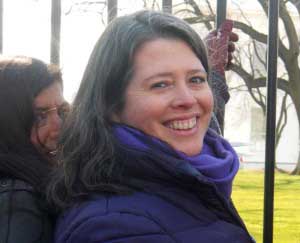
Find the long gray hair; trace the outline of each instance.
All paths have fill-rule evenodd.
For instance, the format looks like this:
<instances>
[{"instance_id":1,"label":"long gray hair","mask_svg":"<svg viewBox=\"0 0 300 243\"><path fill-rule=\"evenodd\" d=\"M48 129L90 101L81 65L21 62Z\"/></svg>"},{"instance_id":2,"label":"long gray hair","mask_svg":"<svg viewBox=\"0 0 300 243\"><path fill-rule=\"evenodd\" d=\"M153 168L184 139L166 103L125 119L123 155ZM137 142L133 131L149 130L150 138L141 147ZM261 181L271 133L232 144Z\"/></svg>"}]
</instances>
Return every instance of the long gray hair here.
<instances>
[{"instance_id":1,"label":"long gray hair","mask_svg":"<svg viewBox=\"0 0 300 243\"><path fill-rule=\"evenodd\" d=\"M124 103L124 96L127 85L133 74L133 63L134 55L140 46L146 42L157 38L178 39L183 41L189 45L201 62L208 74L209 72L208 62L205 45L196 32L185 22L171 15L152 11L143 11L115 19L106 29L96 44L88 62L78 93L74 101L73 108L65 124L62 135L61 145L61 163L50 185L48 195L51 201L58 207L63 207L75 200L80 195L85 195L92 191L115 193L122 193L127 190L123 188L121 168L114 159L114 148L111 127L111 115L122 110Z\"/></svg>"}]
</instances>

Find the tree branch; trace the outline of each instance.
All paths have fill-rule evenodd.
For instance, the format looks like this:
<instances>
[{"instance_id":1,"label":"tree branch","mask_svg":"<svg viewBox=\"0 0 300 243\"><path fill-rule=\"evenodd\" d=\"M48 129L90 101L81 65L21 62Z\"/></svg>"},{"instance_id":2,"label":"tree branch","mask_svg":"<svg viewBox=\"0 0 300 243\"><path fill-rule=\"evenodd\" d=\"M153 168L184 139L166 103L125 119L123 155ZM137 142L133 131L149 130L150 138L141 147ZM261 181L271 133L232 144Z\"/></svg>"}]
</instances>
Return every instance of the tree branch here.
<instances>
[{"instance_id":1,"label":"tree branch","mask_svg":"<svg viewBox=\"0 0 300 243\"><path fill-rule=\"evenodd\" d=\"M297 10L299 17L300 15L300 1L298 0L287 0L285 3L289 2L293 4Z\"/></svg>"},{"instance_id":2,"label":"tree branch","mask_svg":"<svg viewBox=\"0 0 300 243\"><path fill-rule=\"evenodd\" d=\"M280 17L282 20L284 24L286 33L288 38L289 44L290 55L296 59L298 57L299 53L298 36L292 19L284 4L284 3L281 2L280 5Z\"/></svg>"},{"instance_id":3,"label":"tree branch","mask_svg":"<svg viewBox=\"0 0 300 243\"><path fill-rule=\"evenodd\" d=\"M205 16L202 12L199 7L194 0L185 0L184 2L189 5L194 9L195 15L199 17L202 16L202 17ZM212 30L213 28L213 27L209 21L207 22L203 22L208 30Z\"/></svg>"},{"instance_id":4,"label":"tree branch","mask_svg":"<svg viewBox=\"0 0 300 243\"><path fill-rule=\"evenodd\" d=\"M267 42L267 35L257 31L253 28L244 23L238 21L234 21L234 27L241 30L242 31L253 39L254 39L259 42L266 44ZM279 46L278 51L279 49L279 55L283 60L287 60L289 59L288 56L289 55L288 50L279 40Z\"/></svg>"},{"instance_id":5,"label":"tree branch","mask_svg":"<svg viewBox=\"0 0 300 243\"><path fill-rule=\"evenodd\" d=\"M245 82L246 86L250 89L262 87L266 87L266 77L253 78L248 72L239 66L235 64L232 64L231 66L231 70L232 70L240 76L242 77ZM288 80L282 78L278 78L278 89L282 90L287 93L290 94L290 89Z\"/></svg>"},{"instance_id":6,"label":"tree branch","mask_svg":"<svg viewBox=\"0 0 300 243\"><path fill-rule=\"evenodd\" d=\"M288 95L286 92L285 94L282 101L281 106L281 110L279 118L277 122L276 129L276 140L275 144L276 148L277 148L279 141L282 135L282 133L287 123L287 109L286 103Z\"/></svg>"},{"instance_id":7,"label":"tree branch","mask_svg":"<svg viewBox=\"0 0 300 243\"><path fill-rule=\"evenodd\" d=\"M292 61L299 56L299 51L298 38L297 33L294 24L286 8L285 4L281 0L280 5L280 7L279 16L283 22L288 37L289 43L289 49L287 49L284 45L281 39L279 39L279 52L280 54L282 48L285 48L285 49L282 54L283 55L279 54L281 58L285 60L290 63ZM256 0L260 3L265 13L267 17L268 15L268 2L265 0Z\"/></svg>"},{"instance_id":8,"label":"tree branch","mask_svg":"<svg viewBox=\"0 0 300 243\"><path fill-rule=\"evenodd\" d=\"M184 20L190 24L202 23L206 25L209 24L215 20L214 16L210 16L204 15L203 16L199 16L191 17L184 18Z\"/></svg>"}]
</instances>

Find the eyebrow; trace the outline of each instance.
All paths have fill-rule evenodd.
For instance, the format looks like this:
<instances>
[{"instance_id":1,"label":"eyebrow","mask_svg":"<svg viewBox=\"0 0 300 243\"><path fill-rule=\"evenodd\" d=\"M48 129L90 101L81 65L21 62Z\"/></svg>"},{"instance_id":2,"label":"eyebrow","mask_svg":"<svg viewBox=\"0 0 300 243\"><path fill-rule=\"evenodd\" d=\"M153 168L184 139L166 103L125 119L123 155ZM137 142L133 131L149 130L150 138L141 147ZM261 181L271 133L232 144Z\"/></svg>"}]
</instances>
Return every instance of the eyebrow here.
<instances>
[{"instance_id":1,"label":"eyebrow","mask_svg":"<svg viewBox=\"0 0 300 243\"><path fill-rule=\"evenodd\" d=\"M158 73L150 76L144 79L143 81L146 82L152 79L157 78L161 78L173 76L172 72L161 72L163 73ZM188 75L192 75L198 73L205 74L203 75L207 76L207 72L203 69L192 69L187 72Z\"/></svg>"},{"instance_id":2,"label":"eyebrow","mask_svg":"<svg viewBox=\"0 0 300 243\"><path fill-rule=\"evenodd\" d=\"M207 74L206 70L202 69L191 69L193 70L189 70L187 73L190 75L198 73L205 74L203 75L207 76Z\"/></svg>"},{"instance_id":3,"label":"eyebrow","mask_svg":"<svg viewBox=\"0 0 300 243\"><path fill-rule=\"evenodd\" d=\"M51 106L53 107L36 107L33 109L37 112L45 112L55 106ZM58 107L62 107L63 106L68 105L68 103L69 102L65 101L63 103L58 106Z\"/></svg>"},{"instance_id":4,"label":"eyebrow","mask_svg":"<svg viewBox=\"0 0 300 243\"><path fill-rule=\"evenodd\" d=\"M155 78L160 78L172 76L172 73L170 72L163 72L161 73L157 73L148 77L144 79L145 82L149 81Z\"/></svg>"}]
</instances>

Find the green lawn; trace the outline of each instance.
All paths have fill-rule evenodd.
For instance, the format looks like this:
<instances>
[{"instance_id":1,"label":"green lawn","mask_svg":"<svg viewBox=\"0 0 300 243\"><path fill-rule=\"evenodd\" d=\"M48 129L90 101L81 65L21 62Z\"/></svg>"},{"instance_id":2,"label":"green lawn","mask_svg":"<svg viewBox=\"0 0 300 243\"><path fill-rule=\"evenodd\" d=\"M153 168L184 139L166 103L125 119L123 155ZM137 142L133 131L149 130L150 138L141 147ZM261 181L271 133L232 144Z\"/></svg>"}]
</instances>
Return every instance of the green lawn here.
<instances>
[{"instance_id":1,"label":"green lawn","mask_svg":"<svg viewBox=\"0 0 300 243\"><path fill-rule=\"evenodd\" d=\"M274 212L274 243L300 243L300 176L293 176L285 174L277 173L275 175L275 189ZM240 170L234 181L233 194L233 200L239 212L252 236L256 239L257 243L262 243L263 199L263 195L264 173L262 172L244 170Z\"/></svg>"}]
</instances>

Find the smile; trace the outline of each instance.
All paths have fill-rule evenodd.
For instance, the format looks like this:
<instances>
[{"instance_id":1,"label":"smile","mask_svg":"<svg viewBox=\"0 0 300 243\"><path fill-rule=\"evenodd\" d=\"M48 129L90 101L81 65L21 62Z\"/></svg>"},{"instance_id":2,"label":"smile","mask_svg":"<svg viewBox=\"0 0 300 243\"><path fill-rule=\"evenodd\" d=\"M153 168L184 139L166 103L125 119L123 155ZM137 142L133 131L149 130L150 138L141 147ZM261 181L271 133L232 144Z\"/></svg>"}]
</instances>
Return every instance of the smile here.
<instances>
[{"instance_id":1,"label":"smile","mask_svg":"<svg viewBox=\"0 0 300 243\"><path fill-rule=\"evenodd\" d=\"M175 120L168 123L167 126L168 127L175 130L187 130L191 129L195 127L197 122L197 118L196 117L192 117L194 118L183 120Z\"/></svg>"}]
</instances>

